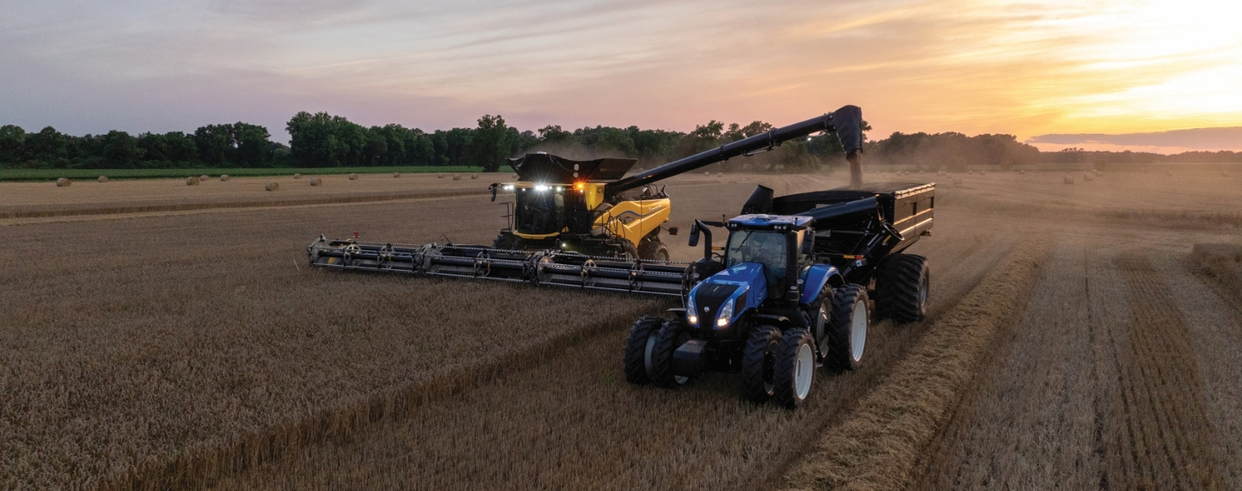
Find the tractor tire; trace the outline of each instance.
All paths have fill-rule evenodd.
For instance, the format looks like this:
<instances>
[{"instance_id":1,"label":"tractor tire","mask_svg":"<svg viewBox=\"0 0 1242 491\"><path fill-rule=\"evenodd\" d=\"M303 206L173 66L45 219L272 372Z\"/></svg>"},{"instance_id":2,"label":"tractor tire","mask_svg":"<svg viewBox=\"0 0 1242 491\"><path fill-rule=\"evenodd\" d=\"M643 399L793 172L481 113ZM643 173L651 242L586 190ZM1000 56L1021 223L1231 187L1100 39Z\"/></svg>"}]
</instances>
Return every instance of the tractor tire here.
<instances>
[{"instance_id":1,"label":"tractor tire","mask_svg":"<svg viewBox=\"0 0 1242 491\"><path fill-rule=\"evenodd\" d=\"M776 327L764 325L753 329L743 350L742 367L742 380L744 397L756 403L764 402L773 396L775 388L773 369L781 339L781 332Z\"/></svg>"},{"instance_id":2,"label":"tractor tire","mask_svg":"<svg viewBox=\"0 0 1242 491\"><path fill-rule=\"evenodd\" d=\"M650 373L651 369L650 356L651 350L654 340L653 335L662 325L663 321L660 317L648 315L641 317L633 324L627 342L624 357L624 366L627 382L634 384L644 384L651 381Z\"/></svg>"},{"instance_id":3,"label":"tractor tire","mask_svg":"<svg viewBox=\"0 0 1242 491\"><path fill-rule=\"evenodd\" d=\"M825 359L826 364L837 370L856 370L861 366L865 349L867 330L869 326L868 298L865 288L859 285L850 284L835 290L831 323L828 332L828 350Z\"/></svg>"},{"instance_id":4,"label":"tractor tire","mask_svg":"<svg viewBox=\"0 0 1242 491\"><path fill-rule=\"evenodd\" d=\"M649 260L668 261L670 257L667 246L658 239L654 238L648 238L641 241L638 251L639 258Z\"/></svg>"},{"instance_id":5,"label":"tractor tire","mask_svg":"<svg viewBox=\"0 0 1242 491\"><path fill-rule=\"evenodd\" d=\"M814 340L811 334L805 330L800 328L786 331L781 340L774 363L774 396L778 403L789 409L795 409L804 404L808 397L814 381L816 366Z\"/></svg>"},{"instance_id":6,"label":"tractor tire","mask_svg":"<svg viewBox=\"0 0 1242 491\"><path fill-rule=\"evenodd\" d=\"M917 255L898 254L891 257L883 263L877 276L876 291L876 305L877 315L882 318L890 318L899 323L919 322L925 319L929 284L929 267L925 258Z\"/></svg>"},{"instance_id":7,"label":"tractor tire","mask_svg":"<svg viewBox=\"0 0 1242 491\"><path fill-rule=\"evenodd\" d=\"M684 323L679 319L665 320L663 324L655 333L650 356L651 364L650 379L658 385L670 388L679 386L688 382L688 377L678 376L673 373L672 364L674 353L679 346L689 339Z\"/></svg>"}]
</instances>

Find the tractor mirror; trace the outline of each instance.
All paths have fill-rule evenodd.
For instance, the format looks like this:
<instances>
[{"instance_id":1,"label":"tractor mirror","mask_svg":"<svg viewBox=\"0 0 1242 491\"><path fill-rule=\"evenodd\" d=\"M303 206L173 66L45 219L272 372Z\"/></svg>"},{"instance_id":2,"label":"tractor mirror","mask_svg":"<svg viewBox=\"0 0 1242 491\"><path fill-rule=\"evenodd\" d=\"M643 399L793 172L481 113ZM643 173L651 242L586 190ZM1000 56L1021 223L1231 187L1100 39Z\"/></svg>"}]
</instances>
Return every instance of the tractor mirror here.
<instances>
[{"instance_id":1,"label":"tractor mirror","mask_svg":"<svg viewBox=\"0 0 1242 491\"><path fill-rule=\"evenodd\" d=\"M689 238L689 247L695 247L698 245L700 236L700 230L698 226L693 226Z\"/></svg>"},{"instance_id":2,"label":"tractor mirror","mask_svg":"<svg viewBox=\"0 0 1242 491\"><path fill-rule=\"evenodd\" d=\"M675 236L678 234L679 228L677 227L669 227L667 230L670 236Z\"/></svg>"}]
</instances>

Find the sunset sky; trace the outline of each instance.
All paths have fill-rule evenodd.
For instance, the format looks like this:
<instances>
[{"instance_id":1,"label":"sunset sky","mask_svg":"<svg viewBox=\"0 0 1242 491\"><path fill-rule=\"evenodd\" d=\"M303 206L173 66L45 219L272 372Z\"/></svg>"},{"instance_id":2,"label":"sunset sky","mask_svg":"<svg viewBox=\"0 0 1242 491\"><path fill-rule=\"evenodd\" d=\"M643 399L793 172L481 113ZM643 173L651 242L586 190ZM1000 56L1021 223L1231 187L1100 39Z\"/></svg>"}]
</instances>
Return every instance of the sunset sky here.
<instances>
[{"instance_id":1,"label":"sunset sky","mask_svg":"<svg viewBox=\"0 0 1242 491\"><path fill-rule=\"evenodd\" d=\"M553 123L569 129L595 124L688 130L706 121L791 123L849 104L861 105L877 139L894 132L1010 133L1022 140L1049 134L1115 134L1242 126L1242 3L1191 0L1042 2L957 0L757 2L753 1L421 1L369 0L33 1L0 0L0 124L17 124L32 132L49 125L67 133L191 131L202 124L244 121L268 126L277 140L285 140L284 125L296 111L327 111L366 125L398 123L427 130L473 125L481 114L502 114L510 125L532 130ZM1209 147L1242 150L1237 131L1228 134ZM1042 149L1083 146L1060 139ZM1174 140L1160 146L1193 149Z\"/></svg>"}]
</instances>

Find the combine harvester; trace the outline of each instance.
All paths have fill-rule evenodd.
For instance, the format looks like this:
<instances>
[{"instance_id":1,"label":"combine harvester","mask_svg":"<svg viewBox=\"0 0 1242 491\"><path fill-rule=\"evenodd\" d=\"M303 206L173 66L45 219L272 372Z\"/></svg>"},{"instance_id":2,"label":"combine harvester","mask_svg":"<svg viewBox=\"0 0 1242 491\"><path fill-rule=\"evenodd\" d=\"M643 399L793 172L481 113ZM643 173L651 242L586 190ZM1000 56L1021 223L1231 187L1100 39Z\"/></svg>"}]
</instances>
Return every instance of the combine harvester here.
<instances>
[{"instance_id":1,"label":"combine harvester","mask_svg":"<svg viewBox=\"0 0 1242 491\"><path fill-rule=\"evenodd\" d=\"M491 184L493 202L500 191L513 192L516 200L509 214L510 224L491 245L436 243L414 245L359 241L355 238L332 240L322 236L307 248L311 265L320 267L439 276L463 277L680 296L705 276L695 272L693 263L669 262L668 250L658 236L670 214L672 204L662 189L656 190L652 183L728 159L770 150L784 142L816 133L835 133L840 139L853 163L861 146L861 110L855 106L845 106L838 111L759 134L623 178L636 161L628 159L601 159L590 161L573 161L546 154L530 154L509 162L519 177L519 182ZM669 235L676 235L676 228L668 228ZM625 194L641 189L636 197Z\"/></svg>"}]
</instances>

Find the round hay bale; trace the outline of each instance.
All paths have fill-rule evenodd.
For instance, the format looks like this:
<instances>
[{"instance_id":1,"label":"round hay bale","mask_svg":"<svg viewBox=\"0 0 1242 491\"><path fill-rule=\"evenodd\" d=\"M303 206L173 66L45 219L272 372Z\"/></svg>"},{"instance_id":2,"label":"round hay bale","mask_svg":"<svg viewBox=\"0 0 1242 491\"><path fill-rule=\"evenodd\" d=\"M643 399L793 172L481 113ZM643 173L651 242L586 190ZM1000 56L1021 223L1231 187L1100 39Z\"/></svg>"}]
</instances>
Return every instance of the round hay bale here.
<instances>
[{"instance_id":1,"label":"round hay bale","mask_svg":"<svg viewBox=\"0 0 1242 491\"><path fill-rule=\"evenodd\" d=\"M208 180L209 178L210 177L206 174L204 174L200 176L200 181L204 182Z\"/></svg>"},{"instance_id":2,"label":"round hay bale","mask_svg":"<svg viewBox=\"0 0 1242 491\"><path fill-rule=\"evenodd\" d=\"M358 175L356 173L352 173L348 175L348 179L351 180L356 180L358 179Z\"/></svg>"},{"instance_id":3,"label":"round hay bale","mask_svg":"<svg viewBox=\"0 0 1242 491\"><path fill-rule=\"evenodd\" d=\"M1019 170L1019 174L1022 175L1026 174L1025 173L1025 170Z\"/></svg>"},{"instance_id":4,"label":"round hay bale","mask_svg":"<svg viewBox=\"0 0 1242 491\"><path fill-rule=\"evenodd\" d=\"M710 175L710 171L705 171L704 173L705 177L706 175Z\"/></svg>"},{"instance_id":5,"label":"round hay bale","mask_svg":"<svg viewBox=\"0 0 1242 491\"><path fill-rule=\"evenodd\" d=\"M311 186L320 186L322 183L322 179L319 177L312 177L309 182Z\"/></svg>"},{"instance_id":6,"label":"round hay bale","mask_svg":"<svg viewBox=\"0 0 1242 491\"><path fill-rule=\"evenodd\" d=\"M437 177L439 179L441 179L445 176L442 174L438 174Z\"/></svg>"},{"instance_id":7,"label":"round hay bale","mask_svg":"<svg viewBox=\"0 0 1242 491\"><path fill-rule=\"evenodd\" d=\"M943 176L945 175L945 171L941 170L937 172L938 177L939 176Z\"/></svg>"},{"instance_id":8,"label":"round hay bale","mask_svg":"<svg viewBox=\"0 0 1242 491\"><path fill-rule=\"evenodd\" d=\"M955 177L953 180L954 185L961 185L963 181L961 177Z\"/></svg>"},{"instance_id":9,"label":"round hay bale","mask_svg":"<svg viewBox=\"0 0 1242 491\"><path fill-rule=\"evenodd\" d=\"M398 172L394 172L393 174L393 178L398 178L400 177L400 173Z\"/></svg>"},{"instance_id":10,"label":"round hay bale","mask_svg":"<svg viewBox=\"0 0 1242 491\"><path fill-rule=\"evenodd\" d=\"M1084 174L1083 178L1083 182L1091 182L1093 179L1092 175L1090 174Z\"/></svg>"},{"instance_id":11,"label":"round hay bale","mask_svg":"<svg viewBox=\"0 0 1242 491\"><path fill-rule=\"evenodd\" d=\"M200 183L200 178L191 176L191 177L186 178L186 185L191 186L199 185Z\"/></svg>"},{"instance_id":12,"label":"round hay bale","mask_svg":"<svg viewBox=\"0 0 1242 491\"><path fill-rule=\"evenodd\" d=\"M1068 176L1068 175L1064 177L1064 184L1074 184L1074 178L1071 176Z\"/></svg>"},{"instance_id":13,"label":"round hay bale","mask_svg":"<svg viewBox=\"0 0 1242 491\"><path fill-rule=\"evenodd\" d=\"M452 178L454 180L460 180L461 178L460 174L454 174Z\"/></svg>"},{"instance_id":14,"label":"round hay bale","mask_svg":"<svg viewBox=\"0 0 1242 491\"><path fill-rule=\"evenodd\" d=\"M300 173L295 173L293 176L294 179L300 179L301 177Z\"/></svg>"},{"instance_id":15,"label":"round hay bale","mask_svg":"<svg viewBox=\"0 0 1242 491\"><path fill-rule=\"evenodd\" d=\"M476 174L472 174L471 177L471 179L477 179L478 177L478 175Z\"/></svg>"},{"instance_id":16,"label":"round hay bale","mask_svg":"<svg viewBox=\"0 0 1242 491\"><path fill-rule=\"evenodd\" d=\"M268 181L265 185L265 191L277 191L279 188L279 183L274 181Z\"/></svg>"},{"instance_id":17,"label":"round hay bale","mask_svg":"<svg viewBox=\"0 0 1242 491\"><path fill-rule=\"evenodd\" d=\"M1226 172L1221 172L1221 177L1229 177L1229 174Z\"/></svg>"},{"instance_id":18,"label":"round hay bale","mask_svg":"<svg viewBox=\"0 0 1242 491\"><path fill-rule=\"evenodd\" d=\"M723 177L723 172L718 172L718 177Z\"/></svg>"},{"instance_id":19,"label":"round hay bale","mask_svg":"<svg viewBox=\"0 0 1242 491\"><path fill-rule=\"evenodd\" d=\"M223 182L227 181L231 178L226 174L222 174L219 178L220 181Z\"/></svg>"},{"instance_id":20,"label":"round hay bale","mask_svg":"<svg viewBox=\"0 0 1242 491\"><path fill-rule=\"evenodd\" d=\"M108 178L105 176L102 175L97 178L98 182L103 183L104 183L108 182Z\"/></svg>"},{"instance_id":21,"label":"round hay bale","mask_svg":"<svg viewBox=\"0 0 1242 491\"><path fill-rule=\"evenodd\" d=\"M1167 176L1173 176L1174 174L1175 173L1171 170L1170 170L1168 171L1167 172Z\"/></svg>"},{"instance_id":22,"label":"round hay bale","mask_svg":"<svg viewBox=\"0 0 1242 491\"><path fill-rule=\"evenodd\" d=\"M59 187L68 187L71 185L71 181L67 178L58 178L56 181L56 186Z\"/></svg>"}]
</instances>

